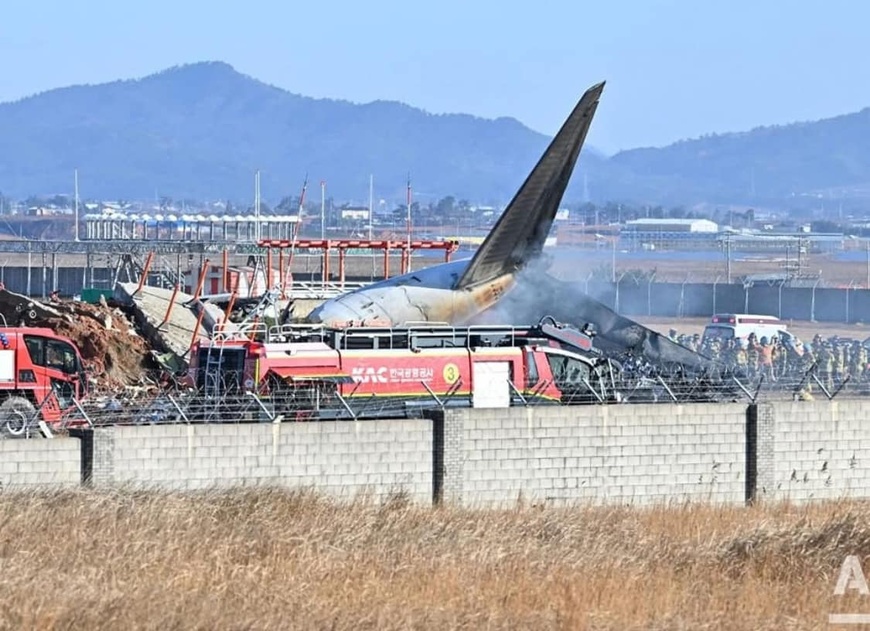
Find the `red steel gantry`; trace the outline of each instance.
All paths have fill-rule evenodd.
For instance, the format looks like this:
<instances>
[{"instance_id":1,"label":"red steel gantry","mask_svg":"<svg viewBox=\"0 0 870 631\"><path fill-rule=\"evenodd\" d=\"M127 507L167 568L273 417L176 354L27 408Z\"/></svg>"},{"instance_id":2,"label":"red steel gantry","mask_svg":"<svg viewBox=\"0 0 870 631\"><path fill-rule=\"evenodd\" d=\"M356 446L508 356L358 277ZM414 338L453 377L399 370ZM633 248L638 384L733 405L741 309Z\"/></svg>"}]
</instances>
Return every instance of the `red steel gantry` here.
<instances>
[{"instance_id":1,"label":"red steel gantry","mask_svg":"<svg viewBox=\"0 0 870 631\"><path fill-rule=\"evenodd\" d=\"M355 239L300 239L295 241L282 239L280 240L259 240L258 246L266 249L267 262L268 286L272 287L272 249L278 249L279 259L279 280L281 287L285 287L285 278L284 251L291 248L300 249L322 249L323 283L328 282L330 271L330 256L334 250L338 250L339 266L339 283L343 288L345 281L345 269L347 250L352 249L383 250L383 268L384 278L390 278L390 253L398 249L401 253L401 274L408 273L410 266L410 252L417 250L443 250L445 254L444 261L449 262L452 254L458 250L459 242L454 240L417 240L381 239L377 240Z\"/></svg>"}]
</instances>

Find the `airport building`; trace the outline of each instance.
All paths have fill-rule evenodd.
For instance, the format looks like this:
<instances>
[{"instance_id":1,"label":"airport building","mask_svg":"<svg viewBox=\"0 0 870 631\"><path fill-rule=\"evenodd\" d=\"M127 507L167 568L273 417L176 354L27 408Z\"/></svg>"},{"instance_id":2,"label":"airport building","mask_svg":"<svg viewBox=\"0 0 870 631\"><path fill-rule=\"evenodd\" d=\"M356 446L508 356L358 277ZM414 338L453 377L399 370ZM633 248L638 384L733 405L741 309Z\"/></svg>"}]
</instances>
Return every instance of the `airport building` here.
<instances>
[{"instance_id":1,"label":"airport building","mask_svg":"<svg viewBox=\"0 0 870 631\"><path fill-rule=\"evenodd\" d=\"M714 247L719 228L718 223L705 219L665 219L643 218L626 222L621 233L622 244L632 250L685 249L696 247Z\"/></svg>"}]
</instances>

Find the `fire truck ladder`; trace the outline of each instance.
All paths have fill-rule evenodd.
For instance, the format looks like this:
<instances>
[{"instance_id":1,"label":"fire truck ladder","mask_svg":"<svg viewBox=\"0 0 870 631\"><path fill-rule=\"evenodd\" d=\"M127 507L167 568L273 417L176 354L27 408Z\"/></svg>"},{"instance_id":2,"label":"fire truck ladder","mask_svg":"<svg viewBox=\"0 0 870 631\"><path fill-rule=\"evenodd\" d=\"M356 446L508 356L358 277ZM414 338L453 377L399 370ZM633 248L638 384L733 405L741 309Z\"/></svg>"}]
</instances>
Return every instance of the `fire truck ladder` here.
<instances>
[{"instance_id":1,"label":"fire truck ladder","mask_svg":"<svg viewBox=\"0 0 870 631\"><path fill-rule=\"evenodd\" d=\"M219 417L221 405L224 394L222 369L223 363L223 354L227 337L219 334L212 342L208 349L203 377L203 410L206 420L211 420Z\"/></svg>"},{"instance_id":2,"label":"fire truck ladder","mask_svg":"<svg viewBox=\"0 0 870 631\"><path fill-rule=\"evenodd\" d=\"M226 403L227 396L232 394L226 391L223 367L224 363L224 352L227 342L234 339L250 339L259 335L267 337L268 332L266 324L262 318L269 308L274 307L280 292L280 286L266 292L258 303L240 323L217 324L212 333L211 343L206 354L203 378L204 415L206 419L218 419Z\"/></svg>"}]
</instances>

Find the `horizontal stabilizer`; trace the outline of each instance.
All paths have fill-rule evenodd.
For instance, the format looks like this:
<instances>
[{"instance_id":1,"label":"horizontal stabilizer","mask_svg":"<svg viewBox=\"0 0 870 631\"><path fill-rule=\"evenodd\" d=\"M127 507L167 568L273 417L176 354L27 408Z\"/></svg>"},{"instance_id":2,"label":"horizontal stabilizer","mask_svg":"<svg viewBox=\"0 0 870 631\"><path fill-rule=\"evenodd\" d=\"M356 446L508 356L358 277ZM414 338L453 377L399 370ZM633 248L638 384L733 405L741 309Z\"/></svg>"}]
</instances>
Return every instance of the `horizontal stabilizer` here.
<instances>
[{"instance_id":1,"label":"horizontal stabilizer","mask_svg":"<svg viewBox=\"0 0 870 631\"><path fill-rule=\"evenodd\" d=\"M603 82L587 90L530 174L478 250L454 288L462 289L486 282L503 274L515 272L541 253L583 144L604 87Z\"/></svg>"}]
</instances>

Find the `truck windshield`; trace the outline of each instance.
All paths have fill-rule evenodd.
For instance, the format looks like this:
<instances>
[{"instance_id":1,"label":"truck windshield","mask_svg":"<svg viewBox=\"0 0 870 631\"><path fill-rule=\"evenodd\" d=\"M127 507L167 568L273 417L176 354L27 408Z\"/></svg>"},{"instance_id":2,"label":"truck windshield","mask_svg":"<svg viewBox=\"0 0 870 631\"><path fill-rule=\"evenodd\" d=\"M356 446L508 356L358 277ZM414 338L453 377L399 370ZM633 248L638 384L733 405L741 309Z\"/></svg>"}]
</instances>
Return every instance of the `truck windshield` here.
<instances>
[{"instance_id":1,"label":"truck windshield","mask_svg":"<svg viewBox=\"0 0 870 631\"><path fill-rule=\"evenodd\" d=\"M77 356L73 347L68 343L56 340L48 339L46 346L46 367L60 370L67 374L74 375L78 374L79 370Z\"/></svg>"},{"instance_id":2,"label":"truck windshield","mask_svg":"<svg viewBox=\"0 0 870 631\"><path fill-rule=\"evenodd\" d=\"M24 339L32 364L62 371L66 374L75 375L79 373L81 369L76 352L73 346L66 342L39 336L27 335Z\"/></svg>"},{"instance_id":3,"label":"truck windshield","mask_svg":"<svg viewBox=\"0 0 870 631\"><path fill-rule=\"evenodd\" d=\"M557 385L582 385L587 382L590 376L590 366L579 359L557 354L548 353L547 356L554 379Z\"/></svg>"},{"instance_id":4,"label":"truck windshield","mask_svg":"<svg viewBox=\"0 0 870 631\"><path fill-rule=\"evenodd\" d=\"M712 326L707 326L704 331L703 336L704 340L727 340L734 337L734 329L730 327Z\"/></svg>"}]
</instances>

